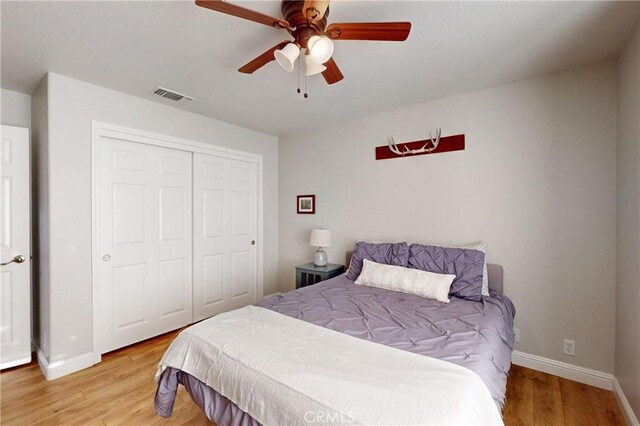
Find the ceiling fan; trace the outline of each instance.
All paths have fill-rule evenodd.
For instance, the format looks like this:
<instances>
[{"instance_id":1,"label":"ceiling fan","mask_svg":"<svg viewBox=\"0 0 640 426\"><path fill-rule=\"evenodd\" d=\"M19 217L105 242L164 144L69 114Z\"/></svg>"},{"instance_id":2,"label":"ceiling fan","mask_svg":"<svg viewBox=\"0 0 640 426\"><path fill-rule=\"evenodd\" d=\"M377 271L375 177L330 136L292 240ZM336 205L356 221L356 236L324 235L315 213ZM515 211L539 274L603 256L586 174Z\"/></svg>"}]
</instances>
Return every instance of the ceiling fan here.
<instances>
[{"instance_id":1,"label":"ceiling fan","mask_svg":"<svg viewBox=\"0 0 640 426\"><path fill-rule=\"evenodd\" d=\"M321 73L328 84L333 84L343 79L343 75L335 62L331 57L333 53L333 40L405 41L411 29L411 22L342 23L327 24L329 9L329 0L283 0L281 8L284 19L277 18L220 0L195 0L196 5L219 12L242 18L279 29L284 29L293 37L293 41L284 41L276 45L240 68L239 72L250 74L275 59L286 71L291 72L301 52L304 53L305 73L308 76Z\"/></svg>"}]
</instances>

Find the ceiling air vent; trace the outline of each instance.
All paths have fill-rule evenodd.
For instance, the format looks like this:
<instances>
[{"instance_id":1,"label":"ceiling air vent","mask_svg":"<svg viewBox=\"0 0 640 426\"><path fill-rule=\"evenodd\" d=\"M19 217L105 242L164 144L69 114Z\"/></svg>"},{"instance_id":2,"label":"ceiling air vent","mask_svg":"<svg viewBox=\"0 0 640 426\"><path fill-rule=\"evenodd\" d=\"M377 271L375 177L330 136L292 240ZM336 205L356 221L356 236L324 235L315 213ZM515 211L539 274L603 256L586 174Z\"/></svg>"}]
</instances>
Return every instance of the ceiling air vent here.
<instances>
[{"instance_id":1,"label":"ceiling air vent","mask_svg":"<svg viewBox=\"0 0 640 426\"><path fill-rule=\"evenodd\" d=\"M158 96L175 101L185 103L189 101L194 101L195 98L170 90L160 87L159 87L152 93L157 96Z\"/></svg>"}]
</instances>

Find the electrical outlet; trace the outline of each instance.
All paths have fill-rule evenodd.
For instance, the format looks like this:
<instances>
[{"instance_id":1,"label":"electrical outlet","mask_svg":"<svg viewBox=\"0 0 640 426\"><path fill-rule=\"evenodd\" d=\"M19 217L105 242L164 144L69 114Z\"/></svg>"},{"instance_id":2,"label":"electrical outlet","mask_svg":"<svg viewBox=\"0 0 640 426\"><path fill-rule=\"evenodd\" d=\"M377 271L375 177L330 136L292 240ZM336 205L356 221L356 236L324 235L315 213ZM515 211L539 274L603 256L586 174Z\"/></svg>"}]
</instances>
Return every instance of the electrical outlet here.
<instances>
[{"instance_id":1,"label":"electrical outlet","mask_svg":"<svg viewBox=\"0 0 640 426\"><path fill-rule=\"evenodd\" d=\"M515 342L518 343L520 342L520 330L518 328L514 328Z\"/></svg>"},{"instance_id":2,"label":"electrical outlet","mask_svg":"<svg viewBox=\"0 0 640 426\"><path fill-rule=\"evenodd\" d=\"M575 356L575 348L576 344L574 340L564 339L564 354L571 356Z\"/></svg>"}]
</instances>

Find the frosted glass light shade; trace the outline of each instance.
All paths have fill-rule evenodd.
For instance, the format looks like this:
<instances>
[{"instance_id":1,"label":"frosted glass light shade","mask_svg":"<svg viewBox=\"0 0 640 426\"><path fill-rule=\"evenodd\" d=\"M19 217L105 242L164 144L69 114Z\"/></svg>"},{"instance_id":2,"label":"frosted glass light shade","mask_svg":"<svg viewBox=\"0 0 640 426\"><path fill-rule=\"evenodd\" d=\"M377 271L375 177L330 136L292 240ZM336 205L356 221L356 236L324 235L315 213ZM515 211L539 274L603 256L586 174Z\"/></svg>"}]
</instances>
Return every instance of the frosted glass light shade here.
<instances>
[{"instance_id":1,"label":"frosted glass light shade","mask_svg":"<svg viewBox=\"0 0 640 426\"><path fill-rule=\"evenodd\" d=\"M279 49L274 52L274 56L276 60L280 65L284 69L288 72L292 72L294 68L295 62L299 55L300 49L295 43L288 43L283 49Z\"/></svg>"},{"instance_id":2,"label":"frosted glass light shade","mask_svg":"<svg viewBox=\"0 0 640 426\"><path fill-rule=\"evenodd\" d=\"M323 64L329 60L333 54L334 48L333 42L328 37L324 36L312 36L308 41L307 46L309 50L309 55L312 61L319 64Z\"/></svg>"},{"instance_id":3,"label":"frosted glass light shade","mask_svg":"<svg viewBox=\"0 0 640 426\"><path fill-rule=\"evenodd\" d=\"M310 76L318 74L326 70L326 66L322 65L324 64L319 64L313 61L310 57L310 55L304 55L305 59L305 74L306 76Z\"/></svg>"},{"instance_id":4,"label":"frosted glass light shade","mask_svg":"<svg viewBox=\"0 0 640 426\"><path fill-rule=\"evenodd\" d=\"M331 247L331 231L324 229L313 229L311 233L310 244L311 246L320 247Z\"/></svg>"}]
</instances>

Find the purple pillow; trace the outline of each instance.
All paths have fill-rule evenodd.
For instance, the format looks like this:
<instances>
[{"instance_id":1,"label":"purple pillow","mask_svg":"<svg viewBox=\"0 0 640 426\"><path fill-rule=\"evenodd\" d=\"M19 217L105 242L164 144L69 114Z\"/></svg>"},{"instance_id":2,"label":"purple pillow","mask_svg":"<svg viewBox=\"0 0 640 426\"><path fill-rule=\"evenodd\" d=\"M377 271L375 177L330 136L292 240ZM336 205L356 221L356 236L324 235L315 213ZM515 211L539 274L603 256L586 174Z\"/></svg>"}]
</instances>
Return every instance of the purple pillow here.
<instances>
[{"instance_id":1,"label":"purple pillow","mask_svg":"<svg viewBox=\"0 0 640 426\"><path fill-rule=\"evenodd\" d=\"M409 256L409 248L407 242L395 243L379 243L357 242L354 249L348 271L347 278L353 281L357 279L361 272L364 258L381 264L401 266L406 267Z\"/></svg>"},{"instance_id":2,"label":"purple pillow","mask_svg":"<svg viewBox=\"0 0 640 426\"><path fill-rule=\"evenodd\" d=\"M444 247L416 244L411 244L409 251L408 267L425 271L444 274L456 274L448 295L475 301L481 301L484 260L485 254L479 250Z\"/></svg>"}]
</instances>

